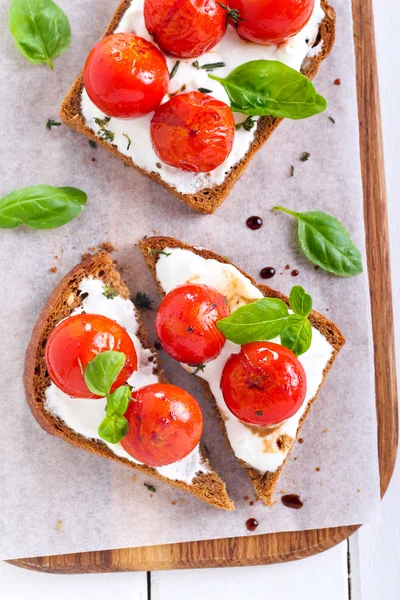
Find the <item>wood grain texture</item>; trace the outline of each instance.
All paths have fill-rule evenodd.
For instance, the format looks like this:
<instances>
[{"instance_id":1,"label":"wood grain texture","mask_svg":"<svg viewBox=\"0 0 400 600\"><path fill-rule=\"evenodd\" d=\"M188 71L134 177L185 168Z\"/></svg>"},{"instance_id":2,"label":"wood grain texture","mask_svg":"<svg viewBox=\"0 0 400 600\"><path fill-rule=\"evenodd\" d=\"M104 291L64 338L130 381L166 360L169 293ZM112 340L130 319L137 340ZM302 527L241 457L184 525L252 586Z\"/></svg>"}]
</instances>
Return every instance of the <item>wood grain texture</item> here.
<instances>
[{"instance_id":1,"label":"wood grain texture","mask_svg":"<svg viewBox=\"0 0 400 600\"><path fill-rule=\"evenodd\" d=\"M379 458L382 497L388 486L394 469L398 440L398 418L391 286L385 182L379 102L378 77L376 62L372 0L353 0L353 10L357 72L357 78L360 130L360 138L368 264L370 282L375 358L376 401L377 405ZM344 540L357 530L358 526L281 533L239 538L213 540L140 548L103 551L9 561L24 568L56 573L71 573L150 570L255 565L289 561L307 557L330 548Z\"/></svg>"}]
</instances>

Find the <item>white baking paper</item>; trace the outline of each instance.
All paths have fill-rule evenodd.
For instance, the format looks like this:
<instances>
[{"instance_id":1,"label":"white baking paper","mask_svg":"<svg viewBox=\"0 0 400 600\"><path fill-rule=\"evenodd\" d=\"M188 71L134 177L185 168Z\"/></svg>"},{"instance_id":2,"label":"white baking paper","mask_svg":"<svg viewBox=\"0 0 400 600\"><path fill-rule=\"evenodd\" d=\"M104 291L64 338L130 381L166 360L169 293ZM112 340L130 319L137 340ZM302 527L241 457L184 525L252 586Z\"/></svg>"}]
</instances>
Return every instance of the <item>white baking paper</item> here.
<instances>
[{"instance_id":1,"label":"white baking paper","mask_svg":"<svg viewBox=\"0 0 400 600\"><path fill-rule=\"evenodd\" d=\"M1 320L0 559L249 535L244 522L252 516L260 522L255 534L362 523L369 519L379 500L373 361L369 296L367 274L348 279L331 276L313 267L302 254L296 241L296 223L288 216L271 212L276 203L298 210L322 209L340 218L364 253L364 233L352 28L350 0L336 0L337 40L333 51L316 79L317 90L328 98L328 112L300 122L285 121L253 161L222 207L213 216L199 216L155 183L141 176L104 150L90 148L87 139L64 126L46 130L47 118L58 119L58 109L93 44L100 36L115 9L114 3L106 0L58 0L71 22L73 37L70 50L55 62L54 70L30 64L17 52L7 26L8 0L0 0L1 42L1 195L23 186L42 183L78 187L89 193L88 205L81 216L59 230L39 232L22 228L0 231L1 282L0 289ZM156 301L154 284L134 243L154 230L219 252L256 277L263 266L274 266L277 272L269 283L287 294L294 283L303 285L312 295L315 307L339 324L348 341L336 362L301 433L304 443L295 445L277 487L276 504L269 509L258 502L251 506L254 494L247 475L227 449L209 403L204 398L198 381L165 356L161 356L170 381L191 391L202 404L206 422L204 436L214 467L225 480L238 511L225 513L157 481L152 498L144 484L154 482L131 469L88 454L43 431L35 421L25 401L22 377L25 350L34 324L51 290L68 270L80 261L81 252L109 240L119 249L114 255L133 294L144 290ZM297 511L282 506L279 491L301 494L305 507ZM264 218L264 227L258 231L247 230L244 220L253 214ZM154 311L145 315L154 342ZM299 160L304 151L312 154L306 163ZM296 280L289 274L293 268L300 272ZM294 177L290 177L290 165L295 167ZM332 83L339 76L341 87Z\"/></svg>"}]
</instances>

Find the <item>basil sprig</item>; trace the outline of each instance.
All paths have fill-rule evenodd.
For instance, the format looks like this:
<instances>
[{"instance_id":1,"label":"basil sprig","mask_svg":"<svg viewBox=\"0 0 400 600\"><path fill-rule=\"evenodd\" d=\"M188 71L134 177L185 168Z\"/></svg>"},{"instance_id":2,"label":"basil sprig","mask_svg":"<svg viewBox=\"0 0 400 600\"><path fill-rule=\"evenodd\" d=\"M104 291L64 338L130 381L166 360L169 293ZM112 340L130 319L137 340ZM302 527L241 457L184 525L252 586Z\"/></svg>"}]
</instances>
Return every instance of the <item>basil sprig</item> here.
<instances>
[{"instance_id":1,"label":"basil sprig","mask_svg":"<svg viewBox=\"0 0 400 600\"><path fill-rule=\"evenodd\" d=\"M128 431L128 422L124 415L126 413L131 397L131 391L129 385L123 385L119 387L112 393L110 393L111 388L121 371L126 361L126 354L115 351L105 351L100 353L87 364L84 375L86 384L92 393L101 396L105 396L107 400L106 409L106 416L99 425L98 433L101 438L110 443L115 444L121 441L126 435Z\"/></svg>"},{"instance_id":2,"label":"basil sprig","mask_svg":"<svg viewBox=\"0 0 400 600\"><path fill-rule=\"evenodd\" d=\"M274 298L264 298L241 307L236 310L228 317L217 322L217 327L225 336L228 340L241 345L252 342L270 340L281 335L281 344L294 352L298 356L307 351L311 345L312 335L312 329L308 317L312 309L312 299L301 286L293 286L290 295L290 305L294 314L290 314L286 305L282 300Z\"/></svg>"},{"instance_id":3,"label":"basil sprig","mask_svg":"<svg viewBox=\"0 0 400 600\"><path fill-rule=\"evenodd\" d=\"M86 204L87 196L83 191L70 187L62 187L58 188L47 185L37 185L13 191L0 200L0 228L12 228L22 224L26 225L34 229L47 229L59 227L67 223L78 215Z\"/></svg>"},{"instance_id":4,"label":"basil sprig","mask_svg":"<svg viewBox=\"0 0 400 600\"><path fill-rule=\"evenodd\" d=\"M312 262L326 271L333 273L339 276L352 276L363 272L361 254L352 241L349 233L341 223L334 217L321 211L295 212L277 205L274 210L280 210L296 218L298 222L298 235L301 249Z\"/></svg>"},{"instance_id":5,"label":"basil sprig","mask_svg":"<svg viewBox=\"0 0 400 600\"><path fill-rule=\"evenodd\" d=\"M278 61L264 60L258 60L245 63L233 70L225 79L209 74L210 78L222 84L230 99L232 110L252 116L272 115L280 118L303 119L325 111L327 104L326 99L317 93L311 81L301 73Z\"/></svg>"},{"instance_id":6,"label":"basil sprig","mask_svg":"<svg viewBox=\"0 0 400 600\"><path fill-rule=\"evenodd\" d=\"M9 10L9 27L19 51L33 64L47 63L49 67L53 69L53 59L59 56L68 49L71 39L71 32L68 18L62 10L51 0L11 0Z\"/></svg>"}]
</instances>

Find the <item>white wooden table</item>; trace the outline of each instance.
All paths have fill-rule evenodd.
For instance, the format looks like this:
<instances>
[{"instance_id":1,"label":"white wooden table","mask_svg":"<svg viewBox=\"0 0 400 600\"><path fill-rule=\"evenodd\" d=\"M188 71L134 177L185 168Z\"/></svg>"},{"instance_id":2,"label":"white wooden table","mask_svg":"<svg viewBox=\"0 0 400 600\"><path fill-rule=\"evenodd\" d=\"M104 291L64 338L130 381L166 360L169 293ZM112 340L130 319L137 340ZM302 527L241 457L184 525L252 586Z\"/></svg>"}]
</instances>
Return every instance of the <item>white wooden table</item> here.
<instances>
[{"instance_id":1,"label":"white wooden table","mask_svg":"<svg viewBox=\"0 0 400 600\"><path fill-rule=\"evenodd\" d=\"M130 573L95 575L50 575L25 571L0 562L0 597L4 600L73 600L123 600L167 600L189 596L193 600L219 600L223 597L238 600L252 595L277 600L400 600L400 513L397 500L400 495L400 468L398 468L376 519L363 527L350 540L320 555L292 563L258 567L142 573ZM395 301L395 322L397 347L400 348L400 314L396 310L400 293L400 195L398 181L398 150L396 143L400 137L400 93L398 63L400 47L397 22L392 16L397 14L398 0L375 1L375 16L386 166L392 258L393 294Z\"/></svg>"}]
</instances>

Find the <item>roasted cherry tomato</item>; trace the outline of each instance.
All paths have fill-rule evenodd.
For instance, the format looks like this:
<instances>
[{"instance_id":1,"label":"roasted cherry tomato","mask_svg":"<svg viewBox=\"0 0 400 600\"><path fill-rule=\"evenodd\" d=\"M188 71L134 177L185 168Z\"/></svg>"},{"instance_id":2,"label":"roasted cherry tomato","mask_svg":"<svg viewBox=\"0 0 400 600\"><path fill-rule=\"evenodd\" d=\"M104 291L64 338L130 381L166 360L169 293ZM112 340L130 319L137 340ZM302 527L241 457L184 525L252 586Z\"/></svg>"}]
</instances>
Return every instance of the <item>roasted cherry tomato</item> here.
<instances>
[{"instance_id":1,"label":"roasted cherry tomato","mask_svg":"<svg viewBox=\"0 0 400 600\"><path fill-rule=\"evenodd\" d=\"M227 11L215 0L145 0L144 7L145 23L148 31L155 41L165 52L181 58L190 58L200 56L215 46L222 38L226 29Z\"/></svg>"},{"instance_id":2,"label":"roasted cherry tomato","mask_svg":"<svg viewBox=\"0 0 400 600\"><path fill-rule=\"evenodd\" d=\"M200 407L195 399L184 390L174 385L158 383L146 386L132 393L133 400L130 404L125 415L129 423L128 433L121 441L123 448L138 461L154 467L168 465L185 457L196 447L200 440L203 428L203 419Z\"/></svg>"},{"instance_id":3,"label":"roasted cherry tomato","mask_svg":"<svg viewBox=\"0 0 400 600\"><path fill-rule=\"evenodd\" d=\"M237 20L237 29L239 34L246 39L261 44L279 44L286 41L292 36L298 33L307 23L314 9L315 0L230 0L229 4L231 9L239 10L240 20Z\"/></svg>"},{"instance_id":4,"label":"roasted cherry tomato","mask_svg":"<svg viewBox=\"0 0 400 600\"><path fill-rule=\"evenodd\" d=\"M229 316L229 310L226 299L219 291L209 286L198 284L187 284L175 288L165 296L161 303L156 316L156 332L164 349L176 360L191 365L196 365L212 360L220 353L225 342L225 336L216 328L216 321Z\"/></svg>"},{"instance_id":5,"label":"roasted cherry tomato","mask_svg":"<svg viewBox=\"0 0 400 600\"><path fill-rule=\"evenodd\" d=\"M87 59L84 70L84 84L89 97L100 110L111 117L126 118L138 117L154 110L160 103L167 90L169 81L169 72L164 56L152 43L131 33L118 33L106 37L99 41L91 51Z\"/></svg>"},{"instance_id":6,"label":"roasted cherry tomato","mask_svg":"<svg viewBox=\"0 0 400 600\"><path fill-rule=\"evenodd\" d=\"M45 357L47 369L51 379L58 388L72 397L93 398L99 398L90 392L85 382L83 373L87 364L98 354L107 350L112 350L123 352L126 356L126 362L121 372L113 385L112 390L124 384L131 375L137 368L137 355L132 341L126 330L116 322L104 316L92 314L80 314L61 321L49 336L45 350Z\"/></svg>"},{"instance_id":7,"label":"roasted cherry tomato","mask_svg":"<svg viewBox=\"0 0 400 600\"><path fill-rule=\"evenodd\" d=\"M281 423L296 413L304 401L307 388L305 372L300 362L292 351L278 344L270 342L254 342L242 346L239 354L232 354L225 365L222 375L220 385L227 407L237 418L246 423L261 426L271 426Z\"/></svg>"},{"instance_id":8,"label":"roasted cherry tomato","mask_svg":"<svg viewBox=\"0 0 400 600\"><path fill-rule=\"evenodd\" d=\"M210 172L223 163L232 150L235 132L235 121L231 109L224 103L200 92L191 92L174 96L167 102L158 107L151 122L151 136L154 149L163 162L185 171L200 172Z\"/></svg>"}]
</instances>

